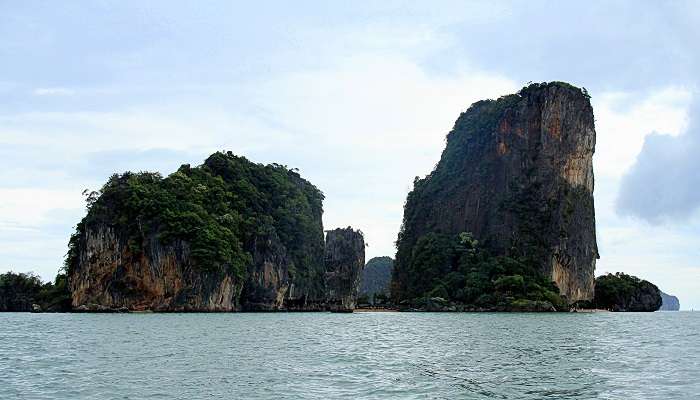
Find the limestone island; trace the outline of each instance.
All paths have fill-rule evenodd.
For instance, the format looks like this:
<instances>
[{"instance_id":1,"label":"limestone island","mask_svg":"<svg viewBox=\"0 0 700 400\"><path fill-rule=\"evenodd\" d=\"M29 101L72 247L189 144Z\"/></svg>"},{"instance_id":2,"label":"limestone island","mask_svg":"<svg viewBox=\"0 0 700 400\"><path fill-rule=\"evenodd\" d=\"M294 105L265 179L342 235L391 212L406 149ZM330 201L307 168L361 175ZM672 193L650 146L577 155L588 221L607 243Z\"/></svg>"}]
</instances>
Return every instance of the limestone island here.
<instances>
[{"instance_id":1,"label":"limestone island","mask_svg":"<svg viewBox=\"0 0 700 400\"><path fill-rule=\"evenodd\" d=\"M87 212L70 238L65 266L53 284L43 284L34 276L0 275L0 310L205 312L258 311L318 311L353 312L358 303L358 292L362 286L361 307L425 311L566 311L583 308L603 308L614 311L657 311L663 302L657 286L622 273L594 278L598 253L595 224L593 157L596 139L593 110L587 91L562 82L533 83L514 93L495 100L478 101L461 114L447 136L446 146L433 171L423 178L416 177L405 204L395 260L387 257L372 260L363 278L365 247L363 232L349 228L324 231L322 220L324 194L295 170L279 164L260 165L226 151L212 154L199 166L184 165L167 177L147 172L114 174L99 191L86 193ZM668 308L676 308L677 301L667 298Z\"/></svg>"}]
</instances>

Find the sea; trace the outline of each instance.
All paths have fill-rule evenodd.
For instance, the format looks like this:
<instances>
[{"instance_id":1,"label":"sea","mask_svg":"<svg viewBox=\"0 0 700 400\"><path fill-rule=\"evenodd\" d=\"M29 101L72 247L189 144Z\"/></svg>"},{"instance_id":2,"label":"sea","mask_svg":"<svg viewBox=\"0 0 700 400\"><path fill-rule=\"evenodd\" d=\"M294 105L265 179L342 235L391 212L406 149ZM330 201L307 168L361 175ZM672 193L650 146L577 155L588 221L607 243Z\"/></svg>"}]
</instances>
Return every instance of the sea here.
<instances>
[{"instance_id":1,"label":"sea","mask_svg":"<svg viewBox=\"0 0 700 400\"><path fill-rule=\"evenodd\" d=\"M358 312L351 314L312 313L120 314L56 314L0 313L0 399L696 399L700 398L700 312L610 313L436 313Z\"/></svg>"}]
</instances>

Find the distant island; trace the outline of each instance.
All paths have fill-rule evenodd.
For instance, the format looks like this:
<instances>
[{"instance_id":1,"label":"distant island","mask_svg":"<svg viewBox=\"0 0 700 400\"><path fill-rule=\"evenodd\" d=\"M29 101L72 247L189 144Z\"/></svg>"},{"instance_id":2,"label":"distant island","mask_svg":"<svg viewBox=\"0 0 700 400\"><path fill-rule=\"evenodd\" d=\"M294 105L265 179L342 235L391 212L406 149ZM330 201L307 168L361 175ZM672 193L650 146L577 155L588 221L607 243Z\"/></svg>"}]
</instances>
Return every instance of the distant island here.
<instances>
[{"instance_id":1,"label":"distant island","mask_svg":"<svg viewBox=\"0 0 700 400\"><path fill-rule=\"evenodd\" d=\"M530 84L514 94L474 103L456 121L435 170L423 178L416 177L405 204L395 259L380 256L365 264L365 245L363 233L350 227L325 231L322 222L324 194L295 170L279 164L261 165L227 151L214 153L198 166L183 165L167 177L148 172L113 174L99 191L86 191L87 214L78 224L69 241L65 264L54 282L44 284L32 275L10 273L0 276L0 311L75 311L98 312L128 311L199 312L265 311L323 311L352 312L357 306L422 311L565 311L584 308L601 308L613 311L657 311L660 307L677 308L678 300L663 295L654 284L622 273L594 277L598 254L595 226L593 158L596 137L593 111L587 91L562 82Z\"/></svg>"},{"instance_id":2,"label":"distant island","mask_svg":"<svg viewBox=\"0 0 700 400\"><path fill-rule=\"evenodd\" d=\"M595 296L593 302L594 307L605 309L612 311L629 311L633 312L656 311L662 306L662 297L661 292L656 285L644 280L622 273L608 274L601 276L596 279L595 290Z\"/></svg>"},{"instance_id":3,"label":"distant island","mask_svg":"<svg viewBox=\"0 0 700 400\"><path fill-rule=\"evenodd\" d=\"M680 311L680 302L678 298L674 296L661 292L660 294L662 299L662 304L660 310L663 311Z\"/></svg>"},{"instance_id":4,"label":"distant island","mask_svg":"<svg viewBox=\"0 0 700 400\"><path fill-rule=\"evenodd\" d=\"M390 304L390 287L394 260L390 257L384 256L382 257L375 257L369 260L363 269L361 283L360 283L358 303L362 306L385 306Z\"/></svg>"}]
</instances>

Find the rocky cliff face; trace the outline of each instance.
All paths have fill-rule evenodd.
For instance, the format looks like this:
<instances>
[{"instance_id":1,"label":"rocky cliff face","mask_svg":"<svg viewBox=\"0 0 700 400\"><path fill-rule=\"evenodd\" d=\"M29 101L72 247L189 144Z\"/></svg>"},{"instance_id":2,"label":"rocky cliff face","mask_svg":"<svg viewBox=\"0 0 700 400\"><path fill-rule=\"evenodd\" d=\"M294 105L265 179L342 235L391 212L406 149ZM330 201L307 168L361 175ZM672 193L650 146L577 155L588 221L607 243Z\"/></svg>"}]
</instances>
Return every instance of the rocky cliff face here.
<instances>
[{"instance_id":1,"label":"rocky cliff face","mask_svg":"<svg viewBox=\"0 0 700 400\"><path fill-rule=\"evenodd\" d=\"M150 173L113 175L101 190L88 195L88 214L79 224L70 242L67 262L68 278L74 309L83 310L226 311L245 310L312 310L325 308L322 209L323 194L295 171L276 164L266 165L256 164L230 153L215 153L198 167L184 166L166 178Z\"/></svg>"},{"instance_id":2,"label":"rocky cliff face","mask_svg":"<svg viewBox=\"0 0 700 400\"><path fill-rule=\"evenodd\" d=\"M325 288L322 273L313 270L311 275L306 270L307 266L301 265L299 269L291 262L289 253L276 235L257 237L253 244L253 262L248 266L246 278L241 298L243 311L320 311L326 308Z\"/></svg>"},{"instance_id":3,"label":"rocky cliff face","mask_svg":"<svg viewBox=\"0 0 700 400\"><path fill-rule=\"evenodd\" d=\"M423 179L416 179L414 188L406 202L403 225L399 237L394 279L394 293L398 298L409 289L411 258L412 250L420 238L429 233L448 234L470 232L486 247L495 253L518 257L526 256L536 264L543 275L551 278L570 302L593 298L595 262L599 255L596 242L593 197L594 182L592 160L595 144L594 116L588 95L581 90L564 83L529 85L518 93L495 100L477 102L459 117L447 138L447 146L433 172Z\"/></svg>"},{"instance_id":4,"label":"rocky cliff face","mask_svg":"<svg viewBox=\"0 0 700 400\"><path fill-rule=\"evenodd\" d=\"M340 311L353 310L364 259L364 243L361 234L349 228L330 231L325 246L322 222L322 193L294 170L276 164L266 165L256 164L230 153L214 153L199 167L184 166L166 178L150 173L113 175L102 190L88 195L88 214L78 225L70 241L66 266L73 309L86 311L141 310L168 311L311 311L331 309Z\"/></svg>"},{"instance_id":5,"label":"rocky cliff face","mask_svg":"<svg viewBox=\"0 0 700 400\"><path fill-rule=\"evenodd\" d=\"M194 268L189 245L181 240L164 246L154 235L144 240L144 250L136 255L127 245L125 238L114 228L103 224L86 228L79 249L79 262L71 276L72 304L75 310L94 311L125 309L136 311L146 310L161 311L230 311L239 309L239 297L242 287L242 281L231 273L223 272L202 272Z\"/></svg>"},{"instance_id":6,"label":"rocky cliff face","mask_svg":"<svg viewBox=\"0 0 700 400\"><path fill-rule=\"evenodd\" d=\"M344 229L337 229L326 232L325 265L326 270L325 277L326 291L328 308L332 311L339 312L350 312L355 308L362 272L365 262L365 245L362 233L349 227Z\"/></svg>"},{"instance_id":7,"label":"rocky cliff face","mask_svg":"<svg viewBox=\"0 0 700 400\"><path fill-rule=\"evenodd\" d=\"M661 292L660 294L662 299L662 304L660 310L663 311L680 311L680 304L679 299L675 296L669 295L665 293Z\"/></svg>"},{"instance_id":8,"label":"rocky cliff face","mask_svg":"<svg viewBox=\"0 0 700 400\"><path fill-rule=\"evenodd\" d=\"M100 226L87 230L81 247L79 267L74 270L71 281L73 308L78 311L199 311L320 311L328 309L332 311L352 311L355 307L362 268L364 264L364 243L362 234L349 228L329 231L327 235L325 274L311 280L292 276L288 253L278 240L270 237L258 239L253 249L253 261L248 267L245 280L232 273L219 271L205 272L194 267L188 243L179 241L165 246L154 236L145 241L145 250L136 256L112 227Z\"/></svg>"}]
</instances>

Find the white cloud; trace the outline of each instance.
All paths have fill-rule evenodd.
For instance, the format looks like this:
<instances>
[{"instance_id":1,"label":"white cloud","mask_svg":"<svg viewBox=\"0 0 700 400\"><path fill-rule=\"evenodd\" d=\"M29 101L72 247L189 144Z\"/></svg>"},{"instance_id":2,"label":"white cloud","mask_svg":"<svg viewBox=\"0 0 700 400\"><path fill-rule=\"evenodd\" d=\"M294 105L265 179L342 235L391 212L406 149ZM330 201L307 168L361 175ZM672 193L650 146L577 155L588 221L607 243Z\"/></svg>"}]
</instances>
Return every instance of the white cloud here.
<instances>
[{"instance_id":1,"label":"white cloud","mask_svg":"<svg viewBox=\"0 0 700 400\"><path fill-rule=\"evenodd\" d=\"M73 209L80 208L84 205L81 193L70 190L23 189L8 189L0 188L0 196L3 200L0 204L0 223L5 227L15 227L15 229L27 229L38 226L47 221L47 213L56 209Z\"/></svg>"},{"instance_id":2,"label":"white cloud","mask_svg":"<svg viewBox=\"0 0 700 400\"><path fill-rule=\"evenodd\" d=\"M51 87L47 88L37 88L33 90L33 94L37 96L71 96L75 94L75 90L71 89L59 87Z\"/></svg>"},{"instance_id":3,"label":"white cloud","mask_svg":"<svg viewBox=\"0 0 700 400\"><path fill-rule=\"evenodd\" d=\"M566 21L550 24L549 3L520 8L509 5L455 4L406 6L382 2L371 5L372 13L354 6L345 19L332 14L295 16L293 11L308 12L298 6L268 12L249 13L259 19L231 25L240 7L181 9L171 7L134 19L132 14L116 9L99 25L93 41L75 43L85 33L56 24L52 9L27 14L41 27L51 27L38 45L34 33L27 49L51 57L56 47L67 55L50 71L52 86L35 88L36 66L45 58L12 57L14 68L0 85L0 95L21 93L31 100L8 98L6 111L0 117L0 259L22 269L40 267L44 278L50 278L61 260L70 229L82 214L81 189L101 184L109 170L174 167L180 155L195 164L215 150L228 149L261 162L278 162L301 168L301 173L325 192L326 227L354 225L366 232L369 256L394 254L393 242L402 219L402 204L415 176L427 174L440 157L445 136L460 113L474 101L517 91L522 83L513 79L573 79L592 89L598 136L595 169L597 178L596 203L602 255L600 271L627 271L653 280L683 300L698 288L693 260L699 258L688 244L698 234L677 229L653 230L641 223L616 216L613 204L623 172L631 167L651 131L678 136L687 124L688 91L685 87L648 88L661 82L683 82L694 64L671 59L676 48L693 58L691 35L681 36L684 19L668 24L669 15L645 11L643 24L621 36L612 20L628 18L619 8L597 7L571 11L589 21L605 21L600 30L573 29ZM635 92L595 92L610 81L618 88L641 88ZM148 157L163 157L154 149L171 151L167 162L151 162ZM680 40L667 47L660 42L678 33ZM80 7L68 14L82 19ZM69 84L84 76L85 86ZM81 54L81 63L74 64L76 48ZM484 66L508 76L484 72ZM13 29L25 37L31 37L22 29ZM113 19L132 22L115 25Z\"/></svg>"},{"instance_id":4,"label":"white cloud","mask_svg":"<svg viewBox=\"0 0 700 400\"><path fill-rule=\"evenodd\" d=\"M384 57L358 56L340 60L335 67L295 74L268 82L251 97L262 110L291 132L298 132L298 145L313 148L313 157L323 161L315 171L309 171L310 179L326 192L325 225L330 227L351 225L364 231L370 246L367 251L369 256L395 255L394 245L403 214L402 204L415 176L429 173L440 157L448 133L459 115L475 101L485 98L494 98L516 91L519 85L505 78L467 69L459 76L433 77L410 60L386 54Z\"/></svg>"},{"instance_id":5,"label":"white cloud","mask_svg":"<svg viewBox=\"0 0 700 400\"><path fill-rule=\"evenodd\" d=\"M650 93L639 100L641 94L630 92L608 92L593 96L593 103L596 120L597 141L595 158L596 174L600 176L620 177L632 166L644 143L645 136L655 132L677 136L684 130L688 122L688 109L693 93L688 89L680 87L666 87Z\"/></svg>"},{"instance_id":6,"label":"white cloud","mask_svg":"<svg viewBox=\"0 0 700 400\"><path fill-rule=\"evenodd\" d=\"M364 231L370 245L368 256L394 255L394 243L401 222L403 202L415 175L426 175L438 160L447 134L458 116L474 101L487 97L495 97L515 91L519 85L501 77L465 70L463 75L452 77L431 77L415 63L405 58L388 55L382 58L359 56L341 60L333 67L288 75L263 83L253 82L239 94L249 100L245 108L195 103L151 105L107 112L33 112L1 116L0 141L15 146L39 150L32 157L58 160L59 169L78 168L89 169L84 160L100 163L94 154L118 150L123 154L157 148L199 154L203 157L216 150L228 149L261 162L278 162L302 168L302 174L322 189L326 195L324 220L327 227L351 225ZM5 196L10 200L0 217L34 215L33 224L41 225L41 208L47 204L39 199L73 200L71 207L80 207L79 193L84 187L100 185L88 176L76 177L45 174L47 180L58 179L58 187L71 193L52 196L47 193L30 194L27 190L8 191ZM26 166L20 173L37 176L47 171ZM45 200L54 207L62 207L49 200Z\"/></svg>"}]
</instances>

